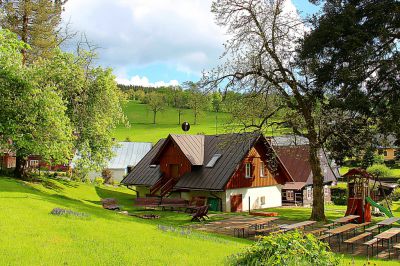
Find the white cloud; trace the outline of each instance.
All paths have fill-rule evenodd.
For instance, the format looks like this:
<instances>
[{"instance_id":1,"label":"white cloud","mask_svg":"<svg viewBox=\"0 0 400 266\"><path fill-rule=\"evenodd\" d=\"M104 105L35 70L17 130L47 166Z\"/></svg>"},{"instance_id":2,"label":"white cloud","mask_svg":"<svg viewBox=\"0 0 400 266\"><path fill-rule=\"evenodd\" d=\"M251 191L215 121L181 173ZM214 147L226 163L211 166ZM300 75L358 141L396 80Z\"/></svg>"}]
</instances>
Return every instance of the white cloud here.
<instances>
[{"instance_id":1,"label":"white cloud","mask_svg":"<svg viewBox=\"0 0 400 266\"><path fill-rule=\"evenodd\" d=\"M144 76L142 77L141 77L137 75L129 79L123 78L117 78L116 80L119 84L128 85L134 85L148 87L156 87L171 86L175 86L179 85L179 82L176 80L170 80L169 82L159 81L152 83L150 82L148 78Z\"/></svg>"},{"instance_id":2,"label":"white cloud","mask_svg":"<svg viewBox=\"0 0 400 266\"><path fill-rule=\"evenodd\" d=\"M135 73L135 70L151 68L158 65L162 65L173 73L179 72L183 75L200 76L202 70L211 68L217 65L224 49L223 44L227 38L224 29L215 24L211 8L212 0L78 0L68 0L63 17L64 21L70 21L72 29L84 33L92 43L99 46L99 63L104 66L112 67L119 78L125 82L132 82L132 75L143 75L155 80L183 79L167 73L153 77L153 72ZM134 82L146 82L145 77L139 78ZM294 6L289 3L288 8L293 10ZM164 83L169 85L172 80Z\"/></svg>"},{"instance_id":3,"label":"white cloud","mask_svg":"<svg viewBox=\"0 0 400 266\"><path fill-rule=\"evenodd\" d=\"M74 29L86 33L88 39L101 47L99 51L101 60L104 65L115 67L144 67L151 64L162 63L172 67L178 66L199 74L202 69L207 68L211 65L215 65L216 61L223 51L223 45L225 38L223 30L214 23L213 15L210 11L211 7L211 0L112 0L86 0L82 1L71 0L66 3L66 10L63 16L65 20L70 20Z\"/></svg>"}]
</instances>

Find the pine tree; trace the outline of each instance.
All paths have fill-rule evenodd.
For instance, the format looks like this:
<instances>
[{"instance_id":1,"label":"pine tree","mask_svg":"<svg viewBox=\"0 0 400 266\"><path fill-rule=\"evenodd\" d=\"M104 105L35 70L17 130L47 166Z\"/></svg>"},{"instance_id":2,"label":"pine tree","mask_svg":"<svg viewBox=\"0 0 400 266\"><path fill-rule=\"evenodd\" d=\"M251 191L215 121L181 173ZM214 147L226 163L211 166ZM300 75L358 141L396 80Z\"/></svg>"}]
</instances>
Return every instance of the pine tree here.
<instances>
[{"instance_id":1,"label":"pine tree","mask_svg":"<svg viewBox=\"0 0 400 266\"><path fill-rule=\"evenodd\" d=\"M67 0L5 0L0 2L0 7L3 9L4 15L0 23L0 27L8 29L17 34L20 39L31 46L31 50L22 49L23 59L24 64L33 62L38 58L50 58L54 50L60 44L59 29L61 21L61 14L63 10L63 7Z\"/></svg>"}]
</instances>

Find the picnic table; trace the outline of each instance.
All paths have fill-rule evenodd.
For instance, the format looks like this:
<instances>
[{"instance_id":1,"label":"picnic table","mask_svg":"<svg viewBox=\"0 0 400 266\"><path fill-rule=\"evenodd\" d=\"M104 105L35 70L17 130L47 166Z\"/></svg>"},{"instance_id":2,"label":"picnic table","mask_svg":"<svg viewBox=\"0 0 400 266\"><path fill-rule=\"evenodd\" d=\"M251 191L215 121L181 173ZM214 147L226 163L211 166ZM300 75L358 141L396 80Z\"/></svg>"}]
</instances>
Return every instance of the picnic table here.
<instances>
[{"instance_id":1,"label":"picnic table","mask_svg":"<svg viewBox=\"0 0 400 266\"><path fill-rule=\"evenodd\" d=\"M361 216L357 215L347 215L349 216L342 217L337 219L333 221L333 224L346 224L353 221Z\"/></svg>"},{"instance_id":2,"label":"picnic table","mask_svg":"<svg viewBox=\"0 0 400 266\"><path fill-rule=\"evenodd\" d=\"M389 218L377 223L376 225L369 228L367 228L371 231L377 229L378 229L378 233L380 233L382 228L386 226L390 226L394 223L400 220L400 218L396 217L393 217Z\"/></svg>"},{"instance_id":3,"label":"picnic table","mask_svg":"<svg viewBox=\"0 0 400 266\"><path fill-rule=\"evenodd\" d=\"M389 260L390 258L390 250L392 242L391 239L394 237L396 237L396 242L397 240L397 236L400 232L400 228L391 228L379 234L374 237L375 238L382 241L382 245L383 245L383 241L386 240L388 245L388 246ZM378 256L378 251L377 254Z\"/></svg>"},{"instance_id":4,"label":"picnic table","mask_svg":"<svg viewBox=\"0 0 400 266\"><path fill-rule=\"evenodd\" d=\"M338 236L338 240L339 252L340 250L340 243L342 242L344 233L347 233L352 230L355 232L355 228L356 230L359 226L356 224L349 223L332 229L327 230L325 233L329 235L329 239L328 240L330 243L330 236L334 236L336 235Z\"/></svg>"},{"instance_id":5,"label":"picnic table","mask_svg":"<svg viewBox=\"0 0 400 266\"><path fill-rule=\"evenodd\" d=\"M302 221L304 222L300 222L283 226L280 228L287 231L302 228L300 229L304 229L307 226L311 226L317 222L315 221Z\"/></svg>"},{"instance_id":6,"label":"picnic table","mask_svg":"<svg viewBox=\"0 0 400 266\"><path fill-rule=\"evenodd\" d=\"M267 217L265 218L252 220L252 221L243 222L243 223L233 226L229 226L229 227L234 229L234 236L238 235L239 238L241 233L244 238L245 236L245 230L249 229L250 227L254 226L255 228L256 229L267 224L268 225L269 223L278 219L277 217ZM240 222L235 222L238 223Z\"/></svg>"}]
</instances>

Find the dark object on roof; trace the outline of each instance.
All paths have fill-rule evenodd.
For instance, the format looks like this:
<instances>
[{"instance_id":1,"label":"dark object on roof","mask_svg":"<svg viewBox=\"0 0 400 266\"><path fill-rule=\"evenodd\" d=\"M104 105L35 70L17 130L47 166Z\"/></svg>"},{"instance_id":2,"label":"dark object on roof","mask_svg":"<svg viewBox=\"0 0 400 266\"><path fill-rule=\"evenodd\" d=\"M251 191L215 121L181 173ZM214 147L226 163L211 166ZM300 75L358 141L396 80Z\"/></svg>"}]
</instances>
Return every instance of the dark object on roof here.
<instances>
[{"instance_id":1,"label":"dark object on roof","mask_svg":"<svg viewBox=\"0 0 400 266\"><path fill-rule=\"evenodd\" d=\"M261 134L249 133L241 134L207 135L202 135L204 142L204 155L203 162L209 162L215 154L223 154L215 163L213 167L206 167L199 165L192 167L192 172L184 174L173 188L178 189L223 191L226 184L235 171L237 167L242 161L249 151L254 145L256 141L264 139ZM153 148L138 164L126 178L121 182L126 185L139 185L150 186L154 185L161 176L159 164L154 168L149 167L158 159L157 157L161 155L161 149L166 145L168 141L173 141L178 140L178 146L188 140L190 135L171 135L166 139L160 140ZM194 135L194 140L199 140L200 135ZM189 143L185 143L186 147L190 147Z\"/></svg>"},{"instance_id":2,"label":"dark object on roof","mask_svg":"<svg viewBox=\"0 0 400 266\"><path fill-rule=\"evenodd\" d=\"M313 184L313 176L309 159L309 145L300 145L296 146L273 146L283 164L295 182L303 182L308 185ZM329 166L328 160L321 150L320 155L321 167L322 173L324 177L324 183L336 181L335 175L334 171L336 166L333 165Z\"/></svg>"}]
</instances>

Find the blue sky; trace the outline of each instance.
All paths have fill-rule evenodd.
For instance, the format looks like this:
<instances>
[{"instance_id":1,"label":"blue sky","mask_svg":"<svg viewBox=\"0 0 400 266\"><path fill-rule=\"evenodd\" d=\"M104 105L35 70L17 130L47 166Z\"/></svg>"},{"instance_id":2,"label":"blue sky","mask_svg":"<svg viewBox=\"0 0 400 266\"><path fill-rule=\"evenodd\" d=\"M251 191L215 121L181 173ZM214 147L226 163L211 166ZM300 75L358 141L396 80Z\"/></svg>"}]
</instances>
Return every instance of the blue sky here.
<instances>
[{"instance_id":1,"label":"blue sky","mask_svg":"<svg viewBox=\"0 0 400 266\"><path fill-rule=\"evenodd\" d=\"M100 47L97 51L99 55L98 63L106 67L112 67L119 83L149 86L177 85L189 80L196 81L200 78L202 70L210 69L218 64L218 59L223 51L223 44L226 39L223 29L215 25L213 17L210 10L212 0L85 0L68 0L63 17L64 21L69 21L72 29L85 34L92 43ZM303 17L318 11L318 7L311 4L306 0L290 0Z\"/></svg>"}]
</instances>

